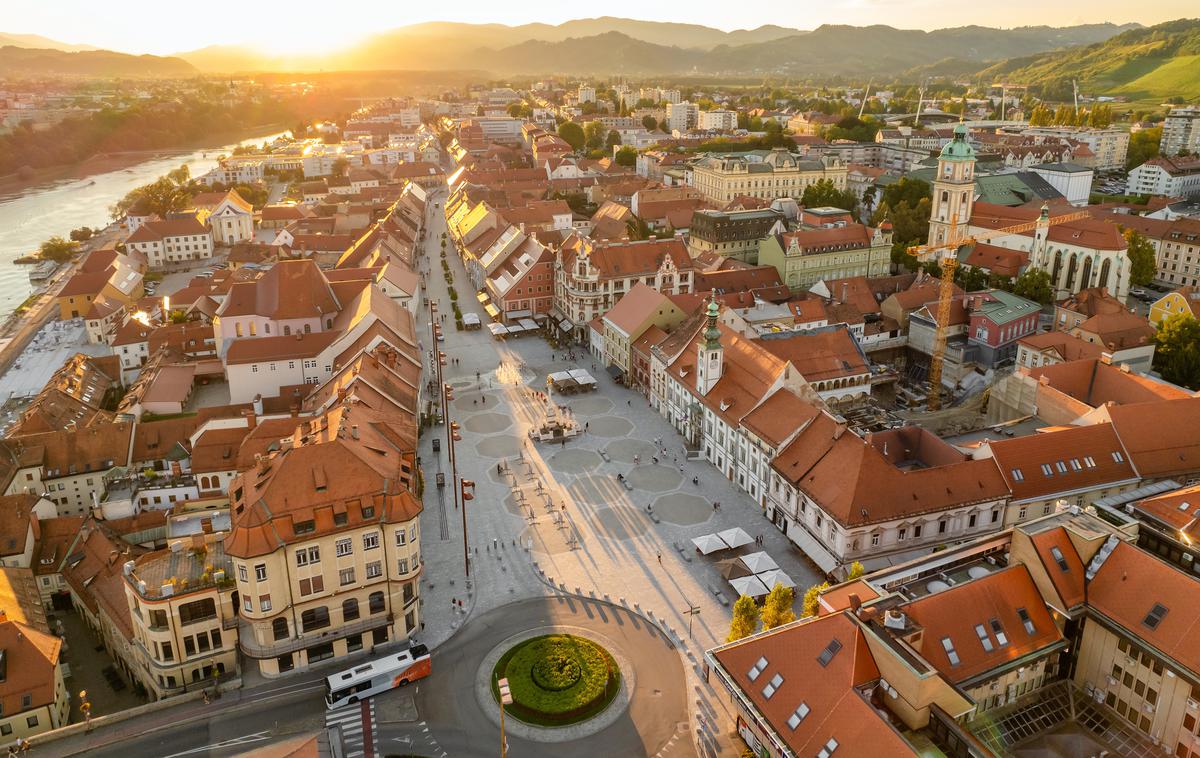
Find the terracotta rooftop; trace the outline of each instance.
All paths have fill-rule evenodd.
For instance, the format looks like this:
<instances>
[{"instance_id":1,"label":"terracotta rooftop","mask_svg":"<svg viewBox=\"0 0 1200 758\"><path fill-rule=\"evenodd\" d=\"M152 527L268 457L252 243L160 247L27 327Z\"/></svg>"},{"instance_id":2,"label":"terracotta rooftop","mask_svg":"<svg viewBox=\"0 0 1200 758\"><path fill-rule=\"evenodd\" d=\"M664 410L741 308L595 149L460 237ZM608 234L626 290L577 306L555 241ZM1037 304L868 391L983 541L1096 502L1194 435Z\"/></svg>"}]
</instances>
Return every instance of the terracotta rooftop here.
<instances>
[{"instance_id":1,"label":"terracotta rooftop","mask_svg":"<svg viewBox=\"0 0 1200 758\"><path fill-rule=\"evenodd\" d=\"M1106 423L1070 428L991 442L990 448L995 461L1011 490L1014 501L1043 498L1138 481L1138 476L1113 426Z\"/></svg>"},{"instance_id":2,"label":"terracotta rooftop","mask_svg":"<svg viewBox=\"0 0 1200 758\"><path fill-rule=\"evenodd\" d=\"M1195 433L1200 427L1200 397L1113 406L1107 409L1108 414L1124 448L1141 478L1160 478L1182 476L1187 479L1200 470L1200 436Z\"/></svg>"},{"instance_id":3,"label":"terracotta rooftop","mask_svg":"<svg viewBox=\"0 0 1200 758\"><path fill-rule=\"evenodd\" d=\"M191 236L208 236L212 233L199 221L194 217L190 216L185 218L157 221L147 221L128 237L126 241L131 243L160 241L168 237Z\"/></svg>"},{"instance_id":4,"label":"terracotta rooftop","mask_svg":"<svg viewBox=\"0 0 1200 758\"><path fill-rule=\"evenodd\" d=\"M1029 335L1017 340L1019 344L1041 352L1051 350L1064 362L1071 362L1083 359L1094 359L1099 358L1103 350L1100 346L1064 332L1058 331L1051 331Z\"/></svg>"},{"instance_id":5,"label":"terracotta rooftop","mask_svg":"<svg viewBox=\"0 0 1200 758\"><path fill-rule=\"evenodd\" d=\"M56 672L62 650L62 640L55 636L17 621L8 619L0 609L0 651L4 651L5 675L0 681L0 709L7 716L16 716L24 711L54 705L56 697ZM27 706L24 701L27 696L30 700Z\"/></svg>"},{"instance_id":6,"label":"terracotta rooftop","mask_svg":"<svg viewBox=\"0 0 1200 758\"><path fill-rule=\"evenodd\" d=\"M1191 393L1175 386L1143 374L1128 371L1095 358L1069 361L1030 369L1028 374L1036 380L1092 407L1098 407L1107 403L1125 404L1191 397ZM1060 332L1053 332L1039 337L1059 335L1074 339ZM1099 351L1099 346L1080 341L1084 345Z\"/></svg>"},{"instance_id":7,"label":"terracotta rooftop","mask_svg":"<svg viewBox=\"0 0 1200 758\"><path fill-rule=\"evenodd\" d=\"M1067 611L1084 603L1086 599L1085 585L1086 581L1085 567L1065 528L1059 526L1031 534L1030 539L1045 572L1065 606L1061 611Z\"/></svg>"}]
</instances>

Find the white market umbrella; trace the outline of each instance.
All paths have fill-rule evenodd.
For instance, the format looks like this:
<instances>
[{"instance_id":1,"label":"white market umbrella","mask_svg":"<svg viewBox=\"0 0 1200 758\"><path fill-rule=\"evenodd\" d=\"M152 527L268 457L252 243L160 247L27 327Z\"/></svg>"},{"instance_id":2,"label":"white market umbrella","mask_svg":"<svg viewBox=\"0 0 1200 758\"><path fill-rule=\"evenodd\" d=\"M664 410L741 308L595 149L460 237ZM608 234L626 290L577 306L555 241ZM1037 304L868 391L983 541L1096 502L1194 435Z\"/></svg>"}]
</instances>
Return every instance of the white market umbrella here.
<instances>
[{"instance_id":1,"label":"white market umbrella","mask_svg":"<svg viewBox=\"0 0 1200 758\"><path fill-rule=\"evenodd\" d=\"M717 533L717 536L727 544L731 548L736 548L750 544L754 541L752 537L740 527L735 527Z\"/></svg>"},{"instance_id":2,"label":"white market umbrella","mask_svg":"<svg viewBox=\"0 0 1200 758\"><path fill-rule=\"evenodd\" d=\"M772 589L778 584L788 588L793 588L796 586L794 581L785 573L781 570L777 569L772 569L756 575L759 580L768 588Z\"/></svg>"},{"instance_id":3,"label":"white market umbrella","mask_svg":"<svg viewBox=\"0 0 1200 758\"><path fill-rule=\"evenodd\" d=\"M738 592L739 596L760 597L769 594L769 589L755 576L750 576L729 580L729 582L734 588Z\"/></svg>"},{"instance_id":4,"label":"white market umbrella","mask_svg":"<svg viewBox=\"0 0 1200 758\"><path fill-rule=\"evenodd\" d=\"M770 570L779 568L773 559L765 551L761 551L745 555L739 558L752 573L757 574Z\"/></svg>"},{"instance_id":5,"label":"white market umbrella","mask_svg":"<svg viewBox=\"0 0 1200 758\"><path fill-rule=\"evenodd\" d=\"M700 552L705 555L721 550L728 549L728 546L715 534L708 534L692 539L693 543Z\"/></svg>"}]
</instances>

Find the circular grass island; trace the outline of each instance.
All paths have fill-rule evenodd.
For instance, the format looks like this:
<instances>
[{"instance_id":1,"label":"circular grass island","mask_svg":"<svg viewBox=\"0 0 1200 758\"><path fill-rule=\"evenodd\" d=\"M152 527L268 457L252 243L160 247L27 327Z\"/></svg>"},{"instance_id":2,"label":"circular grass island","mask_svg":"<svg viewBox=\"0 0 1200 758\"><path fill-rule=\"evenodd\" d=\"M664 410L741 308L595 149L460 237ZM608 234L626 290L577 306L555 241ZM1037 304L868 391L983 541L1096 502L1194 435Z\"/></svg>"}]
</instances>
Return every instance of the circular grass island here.
<instances>
[{"instance_id":1,"label":"circular grass island","mask_svg":"<svg viewBox=\"0 0 1200 758\"><path fill-rule=\"evenodd\" d=\"M562 726L581 722L600 714L620 692L621 678L620 671L612 655L600 645L588 639L569 634L553 634L535 637L516 644L501 656L492 671L492 696L499 702L498 679L507 678L514 703L505 707L506 714L530 725L545 726Z\"/></svg>"}]
</instances>

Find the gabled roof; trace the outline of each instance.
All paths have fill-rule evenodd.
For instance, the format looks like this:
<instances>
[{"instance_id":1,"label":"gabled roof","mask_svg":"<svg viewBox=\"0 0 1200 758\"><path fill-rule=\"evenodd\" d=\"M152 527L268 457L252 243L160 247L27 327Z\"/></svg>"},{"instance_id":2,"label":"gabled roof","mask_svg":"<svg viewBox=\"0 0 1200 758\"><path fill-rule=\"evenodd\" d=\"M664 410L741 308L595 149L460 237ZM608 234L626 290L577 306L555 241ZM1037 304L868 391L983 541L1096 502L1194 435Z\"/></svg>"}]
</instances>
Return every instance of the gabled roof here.
<instances>
[{"instance_id":1,"label":"gabled roof","mask_svg":"<svg viewBox=\"0 0 1200 758\"><path fill-rule=\"evenodd\" d=\"M634 339L640 335L639 328L658 311L660 313L677 310L674 304L663 294L651 287L639 281L604 315L604 319Z\"/></svg>"},{"instance_id":2,"label":"gabled roof","mask_svg":"<svg viewBox=\"0 0 1200 758\"><path fill-rule=\"evenodd\" d=\"M161 221L146 221L132 234L126 239L126 243L152 242L159 241L169 237L188 236L205 236L210 235L209 229L192 215L187 217Z\"/></svg>"},{"instance_id":3,"label":"gabled roof","mask_svg":"<svg viewBox=\"0 0 1200 758\"><path fill-rule=\"evenodd\" d=\"M1060 494L1088 490L1137 480L1138 476L1113 426L1105 423L1088 426L1069 427L1058 430L991 442L989 446L995 461L1011 490L1014 501L1045 498Z\"/></svg>"},{"instance_id":4,"label":"gabled roof","mask_svg":"<svg viewBox=\"0 0 1200 758\"><path fill-rule=\"evenodd\" d=\"M1200 436L1196 430L1200 428L1200 397L1112 406L1107 409L1113 427L1139 475L1143 478L1165 478L1200 471Z\"/></svg>"},{"instance_id":5,"label":"gabled roof","mask_svg":"<svg viewBox=\"0 0 1200 758\"><path fill-rule=\"evenodd\" d=\"M235 282L217 314L221 318L253 314L276 320L315 318L322 319L336 314L342 307L325 276L313 261L305 259L279 261L262 276L251 282Z\"/></svg>"},{"instance_id":6,"label":"gabled roof","mask_svg":"<svg viewBox=\"0 0 1200 758\"><path fill-rule=\"evenodd\" d=\"M1200 593L1200 581L1124 541L1119 541L1088 585L1088 606L1127 630L1129 634L1174 660L1195 675L1200 675L1200 605L1194 601ZM1157 605L1163 613L1151 616Z\"/></svg>"},{"instance_id":7,"label":"gabled roof","mask_svg":"<svg viewBox=\"0 0 1200 758\"><path fill-rule=\"evenodd\" d=\"M25 711L54 705L56 698L56 671L62 650L62 639L34 627L14 620L8 620L0 610L0 650L4 651L5 675L0 682L0 711L7 717L15 716ZM26 695L31 699L28 706L23 702Z\"/></svg>"},{"instance_id":8,"label":"gabled roof","mask_svg":"<svg viewBox=\"0 0 1200 758\"><path fill-rule=\"evenodd\" d=\"M1121 405L1191 397L1191 393L1173 385L1143 374L1126 370L1096 358L1076 360L1030 369L1029 374L1033 379L1093 407L1097 407L1110 403ZM1059 332L1052 332L1038 337L1061 335L1099 352L1100 347ZM1073 343L1064 343L1063 352L1068 352Z\"/></svg>"},{"instance_id":9,"label":"gabled roof","mask_svg":"<svg viewBox=\"0 0 1200 758\"><path fill-rule=\"evenodd\" d=\"M1069 610L1084 603L1086 599L1085 585L1086 579L1084 566L1065 528L1060 526L1031 534L1030 540L1046 574L1066 607L1061 610Z\"/></svg>"},{"instance_id":10,"label":"gabled roof","mask_svg":"<svg viewBox=\"0 0 1200 758\"><path fill-rule=\"evenodd\" d=\"M717 650L711 654L794 755L814 756L833 738L839 751L850 755L898 756L916 754L911 745L872 707L856 688L878 679L880 675L859 626L845 613L836 613L755 635ZM793 729L788 722L799 709L804 715ZM836 650L823 666L819 660L830 650ZM767 689L773 680L780 684Z\"/></svg>"},{"instance_id":11,"label":"gabled roof","mask_svg":"<svg viewBox=\"0 0 1200 758\"><path fill-rule=\"evenodd\" d=\"M1013 566L909 602L904 609L924 629L918 649L921 655L952 683L960 684L1005 665L1014 663L1064 641L1027 569L1023 566ZM1025 609L1033 628L1030 632L1017 610ZM947 639L954 653L954 660L946 646Z\"/></svg>"},{"instance_id":12,"label":"gabled roof","mask_svg":"<svg viewBox=\"0 0 1200 758\"><path fill-rule=\"evenodd\" d=\"M1065 332L1057 331L1050 331L1025 336L1018 340L1019 344L1040 352L1052 351L1058 356L1060 360L1067 363L1084 359L1098 359L1103 351L1101 347L1097 345Z\"/></svg>"}]
</instances>

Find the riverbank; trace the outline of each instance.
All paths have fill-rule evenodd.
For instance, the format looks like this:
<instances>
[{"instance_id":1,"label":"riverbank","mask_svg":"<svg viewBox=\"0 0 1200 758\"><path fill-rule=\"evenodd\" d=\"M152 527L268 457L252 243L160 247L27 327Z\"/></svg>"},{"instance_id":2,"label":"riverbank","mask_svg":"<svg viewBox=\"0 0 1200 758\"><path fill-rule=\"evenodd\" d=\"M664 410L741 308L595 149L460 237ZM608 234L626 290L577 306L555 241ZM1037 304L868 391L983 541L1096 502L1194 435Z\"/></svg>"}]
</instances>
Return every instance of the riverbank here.
<instances>
[{"instance_id":1,"label":"riverbank","mask_svg":"<svg viewBox=\"0 0 1200 758\"><path fill-rule=\"evenodd\" d=\"M15 194L34 187L60 181L77 181L96 175L124 169L146 161L210 147L215 150L230 143L255 139L256 135L269 136L287 128L286 124L274 123L214 135L206 139L176 146L152 149L99 154L74 164L36 169L31 174L23 177L15 173L0 176L0 194Z\"/></svg>"}]
</instances>

